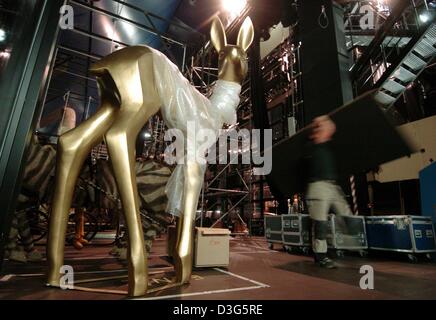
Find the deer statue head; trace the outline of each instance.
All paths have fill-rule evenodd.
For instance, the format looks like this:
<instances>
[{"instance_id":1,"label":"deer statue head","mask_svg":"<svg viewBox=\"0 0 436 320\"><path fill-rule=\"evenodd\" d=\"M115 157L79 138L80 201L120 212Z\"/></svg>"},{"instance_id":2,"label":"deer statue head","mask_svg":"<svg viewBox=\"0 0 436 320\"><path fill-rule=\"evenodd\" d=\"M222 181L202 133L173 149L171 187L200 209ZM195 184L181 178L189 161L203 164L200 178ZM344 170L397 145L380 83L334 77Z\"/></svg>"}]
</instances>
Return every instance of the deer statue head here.
<instances>
[{"instance_id":1,"label":"deer statue head","mask_svg":"<svg viewBox=\"0 0 436 320\"><path fill-rule=\"evenodd\" d=\"M219 18L215 17L212 23L211 32L211 41L214 47L217 51L219 55L219 64L218 68L219 72L218 78L222 80L241 83L245 77L248 71L247 51L254 39L254 28L251 20L248 16L242 25L237 38L237 45L228 45L224 28Z\"/></svg>"}]
</instances>

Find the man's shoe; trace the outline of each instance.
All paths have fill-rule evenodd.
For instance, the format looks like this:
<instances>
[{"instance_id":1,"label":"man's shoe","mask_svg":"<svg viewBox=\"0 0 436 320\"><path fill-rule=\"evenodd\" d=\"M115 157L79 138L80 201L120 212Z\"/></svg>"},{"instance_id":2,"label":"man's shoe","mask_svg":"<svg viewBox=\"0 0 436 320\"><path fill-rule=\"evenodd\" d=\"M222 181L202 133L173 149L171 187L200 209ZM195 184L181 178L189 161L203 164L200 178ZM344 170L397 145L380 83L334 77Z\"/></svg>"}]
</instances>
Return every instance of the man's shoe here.
<instances>
[{"instance_id":1,"label":"man's shoe","mask_svg":"<svg viewBox=\"0 0 436 320\"><path fill-rule=\"evenodd\" d=\"M335 262L327 257L326 257L321 260L320 259L317 263L320 267L328 269L332 269L337 268L337 266Z\"/></svg>"},{"instance_id":2,"label":"man's shoe","mask_svg":"<svg viewBox=\"0 0 436 320\"><path fill-rule=\"evenodd\" d=\"M84 245L88 245L89 243L89 241L88 240L84 238L81 238L77 240L79 241L79 242Z\"/></svg>"},{"instance_id":3,"label":"man's shoe","mask_svg":"<svg viewBox=\"0 0 436 320\"><path fill-rule=\"evenodd\" d=\"M83 249L84 246L83 245L78 239L74 239L73 244L73 245L76 250L80 250Z\"/></svg>"}]
</instances>

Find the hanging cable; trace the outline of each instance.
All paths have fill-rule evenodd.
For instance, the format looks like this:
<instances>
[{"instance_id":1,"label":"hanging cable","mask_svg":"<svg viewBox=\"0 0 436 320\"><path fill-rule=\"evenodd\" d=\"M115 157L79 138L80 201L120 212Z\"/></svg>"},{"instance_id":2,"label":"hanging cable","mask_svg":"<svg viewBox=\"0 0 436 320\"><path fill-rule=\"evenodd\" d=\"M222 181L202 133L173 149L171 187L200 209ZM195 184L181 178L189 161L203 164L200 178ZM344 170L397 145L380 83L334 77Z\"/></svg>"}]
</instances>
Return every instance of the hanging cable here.
<instances>
[{"instance_id":1,"label":"hanging cable","mask_svg":"<svg viewBox=\"0 0 436 320\"><path fill-rule=\"evenodd\" d=\"M329 21L328 17L326 13L326 10L324 5L322 5L321 8L321 13L318 19L318 22L321 28L323 29L327 29L329 25Z\"/></svg>"},{"instance_id":2,"label":"hanging cable","mask_svg":"<svg viewBox=\"0 0 436 320\"><path fill-rule=\"evenodd\" d=\"M65 103L63 108L63 112L61 120L58 128L57 135L59 136L64 132L62 132L64 120L65 120L66 110L68 108L71 94L71 91L67 91L63 97L63 99Z\"/></svg>"},{"instance_id":3,"label":"hanging cable","mask_svg":"<svg viewBox=\"0 0 436 320\"><path fill-rule=\"evenodd\" d=\"M116 29L117 20L115 19L113 19L113 30L111 40L111 53L113 53L114 49L114 41Z\"/></svg>"},{"instance_id":4,"label":"hanging cable","mask_svg":"<svg viewBox=\"0 0 436 320\"><path fill-rule=\"evenodd\" d=\"M115 48L118 48L118 45L114 46L115 32L116 34L117 29L117 25L118 19L113 18L112 20L113 24L113 29L111 43L111 53L113 52ZM120 3L118 3L117 6L117 15L120 16L124 8L124 7L125 6Z\"/></svg>"}]
</instances>

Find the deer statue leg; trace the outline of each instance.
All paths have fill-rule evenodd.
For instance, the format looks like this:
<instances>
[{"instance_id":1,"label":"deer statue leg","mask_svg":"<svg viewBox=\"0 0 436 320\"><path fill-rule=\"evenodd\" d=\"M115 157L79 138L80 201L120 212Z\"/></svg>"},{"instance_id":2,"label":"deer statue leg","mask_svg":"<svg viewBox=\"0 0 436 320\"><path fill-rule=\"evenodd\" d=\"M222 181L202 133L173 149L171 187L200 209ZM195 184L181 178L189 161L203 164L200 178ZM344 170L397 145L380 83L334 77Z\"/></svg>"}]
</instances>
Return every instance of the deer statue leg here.
<instances>
[{"instance_id":1,"label":"deer statue leg","mask_svg":"<svg viewBox=\"0 0 436 320\"><path fill-rule=\"evenodd\" d=\"M136 179L135 162L135 152L137 135L149 118L160 109L160 100L155 91L151 55L145 54L132 63L123 63L110 70L119 91L122 103L115 122L105 136L116 182L117 184L127 226L129 243L128 250L129 296L136 296L145 295L147 291L148 279L143 232L139 209L139 202ZM123 57L130 58L127 54Z\"/></svg>"},{"instance_id":2,"label":"deer statue leg","mask_svg":"<svg viewBox=\"0 0 436 320\"><path fill-rule=\"evenodd\" d=\"M129 244L128 251L129 269L129 296L140 296L146 294L147 288L147 263L145 253L144 239L139 209L139 201L136 181L135 160L135 148L137 135L148 118L146 112L152 108L143 107L138 110L120 111L116 121L113 126L106 134L106 140L110 157L122 204L127 226Z\"/></svg>"},{"instance_id":3,"label":"deer statue leg","mask_svg":"<svg viewBox=\"0 0 436 320\"><path fill-rule=\"evenodd\" d=\"M184 200L183 215L179 220L177 225L178 229L177 245L176 252L175 261L176 281L183 284L189 282L191 276L193 260L194 226L198 201L201 189L203 178L203 172L199 164L195 162L186 163L185 174L184 191Z\"/></svg>"},{"instance_id":4,"label":"deer statue leg","mask_svg":"<svg viewBox=\"0 0 436 320\"><path fill-rule=\"evenodd\" d=\"M51 286L59 286L60 276L61 278L60 269L63 264L66 229L68 220L68 216L76 183L78 177L82 166L91 148L100 142L104 134L108 129L112 123L117 109L112 103L102 100L102 105L96 114L76 128L61 136L58 143L55 189L50 218L48 245L47 246L47 255L49 267L47 284Z\"/></svg>"}]
</instances>

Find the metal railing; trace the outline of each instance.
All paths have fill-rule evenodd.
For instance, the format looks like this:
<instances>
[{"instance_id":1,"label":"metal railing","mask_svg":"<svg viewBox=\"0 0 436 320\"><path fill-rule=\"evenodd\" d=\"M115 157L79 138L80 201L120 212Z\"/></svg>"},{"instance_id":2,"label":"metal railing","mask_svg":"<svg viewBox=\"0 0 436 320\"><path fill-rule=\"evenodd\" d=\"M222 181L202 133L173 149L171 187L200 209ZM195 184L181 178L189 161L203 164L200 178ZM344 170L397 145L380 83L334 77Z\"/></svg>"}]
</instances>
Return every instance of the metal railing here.
<instances>
[{"instance_id":1,"label":"metal railing","mask_svg":"<svg viewBox=\"0 0 436 320\"><path fill-rule=\"evenodd\" d=\"M390 14L375 32L372 40L368 45L363 54L359 55L354 64L350 69L355 93L357 95L373 88L378 81L382 78L385 73L401 56L405 54L411 41L419 35L425 25L420 16L429 9L427 5L426 1L410 0L399 1L396 7L392 8ZM353 49L358 51L357 44Z\"/></svg>"}]
</instances>

